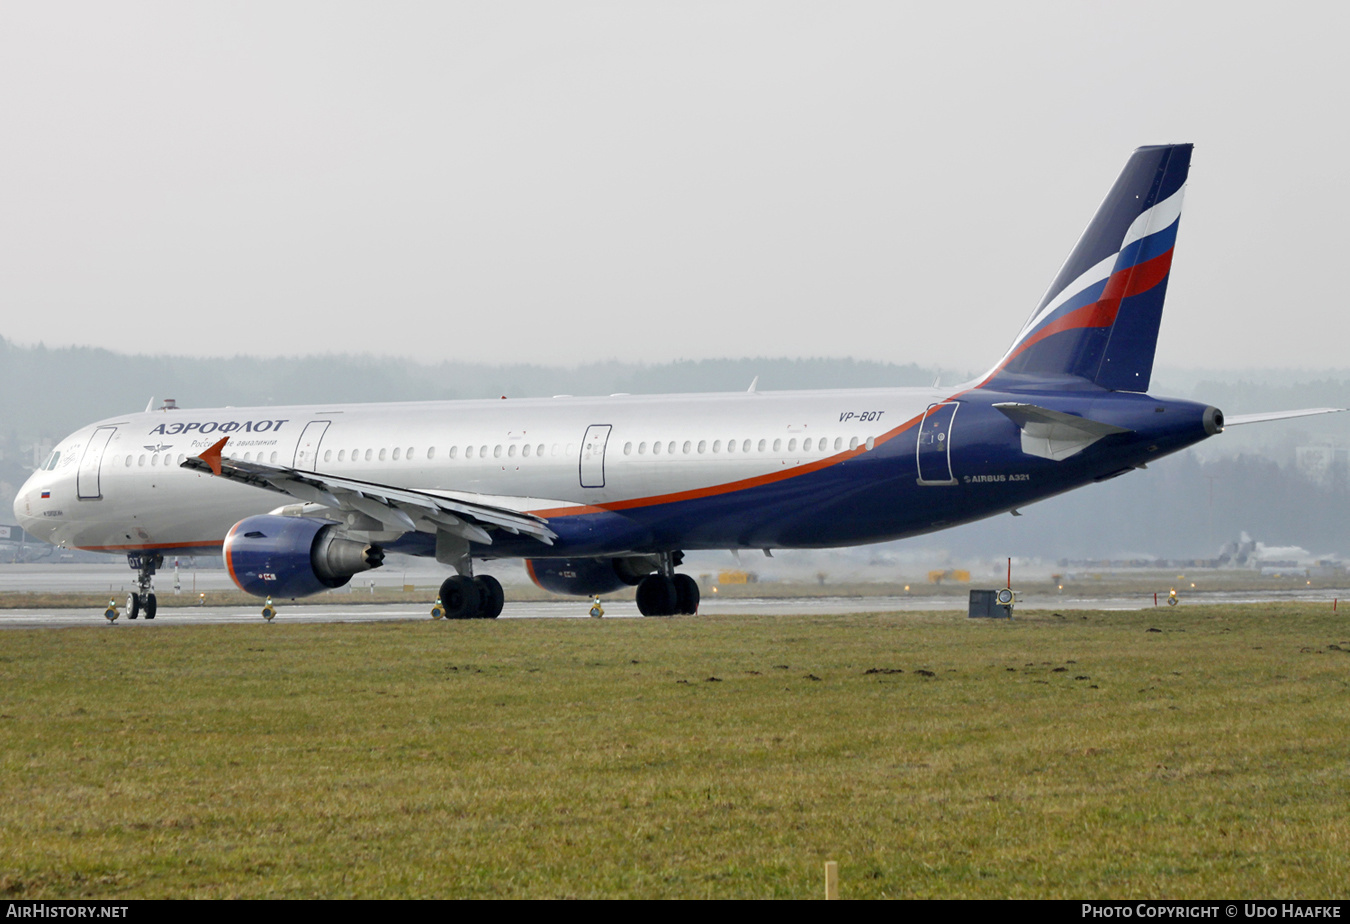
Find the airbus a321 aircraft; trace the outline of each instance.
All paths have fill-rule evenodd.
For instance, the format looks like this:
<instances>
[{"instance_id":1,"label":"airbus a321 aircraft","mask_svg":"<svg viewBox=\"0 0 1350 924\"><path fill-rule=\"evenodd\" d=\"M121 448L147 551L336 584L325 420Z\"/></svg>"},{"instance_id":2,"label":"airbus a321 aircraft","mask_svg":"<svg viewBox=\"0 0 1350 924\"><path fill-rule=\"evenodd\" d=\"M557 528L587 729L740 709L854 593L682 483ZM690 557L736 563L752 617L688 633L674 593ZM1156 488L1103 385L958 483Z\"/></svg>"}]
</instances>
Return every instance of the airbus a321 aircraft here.
<instances>
[{"instance_id":1,"label":"airbus a321 aircraft","mask_svg":"<svg viewBox=\"0 0 1350 924\"><path fill-rule=\"evenodd\" d=\"M492 619L503 607L502 587L491 576L473 576L474 560L522 557L538 585L563 594L593 595L636 584L638 609L647 616L695 613L700 598L696 581L676 571L686 550L822 548L871 543L913 536L1011 511L1041 499L1138 469L1237 424L1336 410L1316 409L1226 419L1216 407L1147 395L1192 148L1189 144L1142 147L1134 153L1044 297L991 371L960 387L711 394L170 410L125 415L90 425L65 438L19 493L14 509L24 529L56 545L127 554L139 577L128 615L156 615L152 577L165 552L220 552L236 585L257 597L293 598L340 587L393 551L433 557L455 570L439 589L447 617Z\"/></svg>"}]
</instances>

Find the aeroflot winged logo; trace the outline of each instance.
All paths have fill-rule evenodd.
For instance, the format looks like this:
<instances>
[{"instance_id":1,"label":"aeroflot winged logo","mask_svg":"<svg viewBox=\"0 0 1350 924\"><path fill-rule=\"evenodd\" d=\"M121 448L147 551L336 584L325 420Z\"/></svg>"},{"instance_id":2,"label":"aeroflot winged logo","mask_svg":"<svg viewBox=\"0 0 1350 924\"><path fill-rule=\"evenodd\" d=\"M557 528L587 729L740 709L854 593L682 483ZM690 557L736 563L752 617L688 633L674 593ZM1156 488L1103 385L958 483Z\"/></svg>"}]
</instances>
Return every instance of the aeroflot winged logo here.
<instances>
[{"instance_id":1,"label":"aeroflot winged logo","mask_svg":"<svg viewBox=\"0 0 1350 924\"><path fill-rule=\"evenodd\" d=\"M290 419L265 419L259 420L233 421L176 422L161 424L149 431L150 434L172 435L197 433L201 434L220 433L224 434L245 433L278 432Z\"/></svg>"}]
</instances>

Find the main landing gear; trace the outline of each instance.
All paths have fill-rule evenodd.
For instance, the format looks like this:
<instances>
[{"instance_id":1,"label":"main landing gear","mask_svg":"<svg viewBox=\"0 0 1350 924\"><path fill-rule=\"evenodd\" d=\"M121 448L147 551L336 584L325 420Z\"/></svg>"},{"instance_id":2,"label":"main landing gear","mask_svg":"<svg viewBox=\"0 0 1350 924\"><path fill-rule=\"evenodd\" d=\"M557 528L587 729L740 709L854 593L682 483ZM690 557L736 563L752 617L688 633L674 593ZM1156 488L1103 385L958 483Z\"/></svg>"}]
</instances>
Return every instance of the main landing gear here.
<instances>
[{"instance_id":1,"label":"main landing gear","mask_svg":"<svg viewBox=\"0 0 1350 924\"><path fill-rule=\"evenodd\" d=\"M163 563L163 555L155 553L128 553L128 565L138 571L137 584L139 590L128 593L126 607L127 618L134 621L143 612L147 620L153 620L157 612L157 599L153 589L153 577L156 571Z\"/></svg>"},{"instance_id":2,"label":"main landing gear","mask_svg":"<svg viewBox=\"0 0 1350 924\"><path fill-rule=\"evenodd\" d=\"M489 575L474 577L463 575L455 575L442 582L438 603L432 610L433 618L460 619L495 619L500 615L504 602L504 594L500 581Z\"/></svg>"},{"instance_id":3,"label":"main landing gear","mask_svg":"<svg viewBox=\"0 0 1350 924\"><path fill-rule=\"evenodd\" d=\"M700 600L700 591L697 583L690 575L674 573L674 567L683 556L680 552L661 554L658 571L645 577L637 586L636 599L639 610L643 616L694 615L697 611Z\"/></svg>"},{"instance_id":4,"label":"main landing gear","mask_svg":"<svg viewBox=\"0 0 1350 924\"><path fill-rule=\"evenodd\" d=\"M488 575L475 577L468 541L461 536L442 530L437 532L436 549L436 561L453 566L457 573L443 582L440 588L439 597L431 612L434 619L495 619L500 615L504 602L504 593L500 581Z\"/></svg>"}]
</instances>

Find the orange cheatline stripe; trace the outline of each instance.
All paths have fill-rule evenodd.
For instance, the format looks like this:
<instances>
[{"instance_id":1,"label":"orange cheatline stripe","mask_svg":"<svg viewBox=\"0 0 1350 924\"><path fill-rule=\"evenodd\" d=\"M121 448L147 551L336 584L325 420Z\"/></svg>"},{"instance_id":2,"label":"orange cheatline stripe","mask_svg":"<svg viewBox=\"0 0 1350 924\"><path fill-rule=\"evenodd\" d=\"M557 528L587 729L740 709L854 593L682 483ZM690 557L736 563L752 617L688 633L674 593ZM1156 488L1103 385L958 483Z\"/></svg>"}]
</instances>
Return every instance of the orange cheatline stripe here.
<instances>
[{"instance_id":1,"label":"orange cheatline stripe","mask_svg":"<svg viewBox=\"0 0 1350 924\"><path fill-rule=\"evenodd\" d=\"M243 589L235 573L230 552L226 545L240 523L236 523L231 529L222 545L222 556L232 581L241 589Z\"/></svg>"},{"instance_id":2,"label":"orange cheatline stripe","mask_svg":"<svg viewBox=\"0 0 1350 924\"><path fill-rule=\"evenodd\" d=\"M541 589L548 590L540 582L535 571L533 562L528 558L524 560L528 575L533 583Z\"/></svg>"},{"instance_id":3,"label":"orange cheatline stripe","mask_svg":"<svg viewBox=\"0 0 1350 924\"><path fill-rule=\"evenodd\" d=\"M775 483L815 472L846 461L867 452L864 442L857 447L817 461L758 476L718 485L667 494L617 501L586 507L525 511L546 518L556 518L604 512L612 512L717 496ZM873 438L873 448L888 441L921 421L926 414L927 410L922 414L918 415L878 437Z\"/></svg>"}]
</instances>

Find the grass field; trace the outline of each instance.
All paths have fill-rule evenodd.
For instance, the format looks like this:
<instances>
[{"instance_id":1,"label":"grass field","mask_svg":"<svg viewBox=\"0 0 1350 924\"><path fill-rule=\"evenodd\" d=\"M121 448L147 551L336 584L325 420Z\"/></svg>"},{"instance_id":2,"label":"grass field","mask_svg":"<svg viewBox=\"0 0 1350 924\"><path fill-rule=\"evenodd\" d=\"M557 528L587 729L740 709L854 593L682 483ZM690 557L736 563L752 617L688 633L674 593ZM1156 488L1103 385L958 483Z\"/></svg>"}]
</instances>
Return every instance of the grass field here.
<instances>
[{"instance_id":1,"label":"grass field","mask_svg":"<svg viewBox=\"0 0 1350 924\"><path fill-rule=\"evenodd\" d=\"M1347 897L1350 892L1350 624L1329 606L1256 605L1119 613L1020 613L1015 622L970 620L959 614L302 625L15 630L0 634L0 893L7 897L820 897L824 860L839 861L841 897Z\"/></svg>"}]
</instances>

